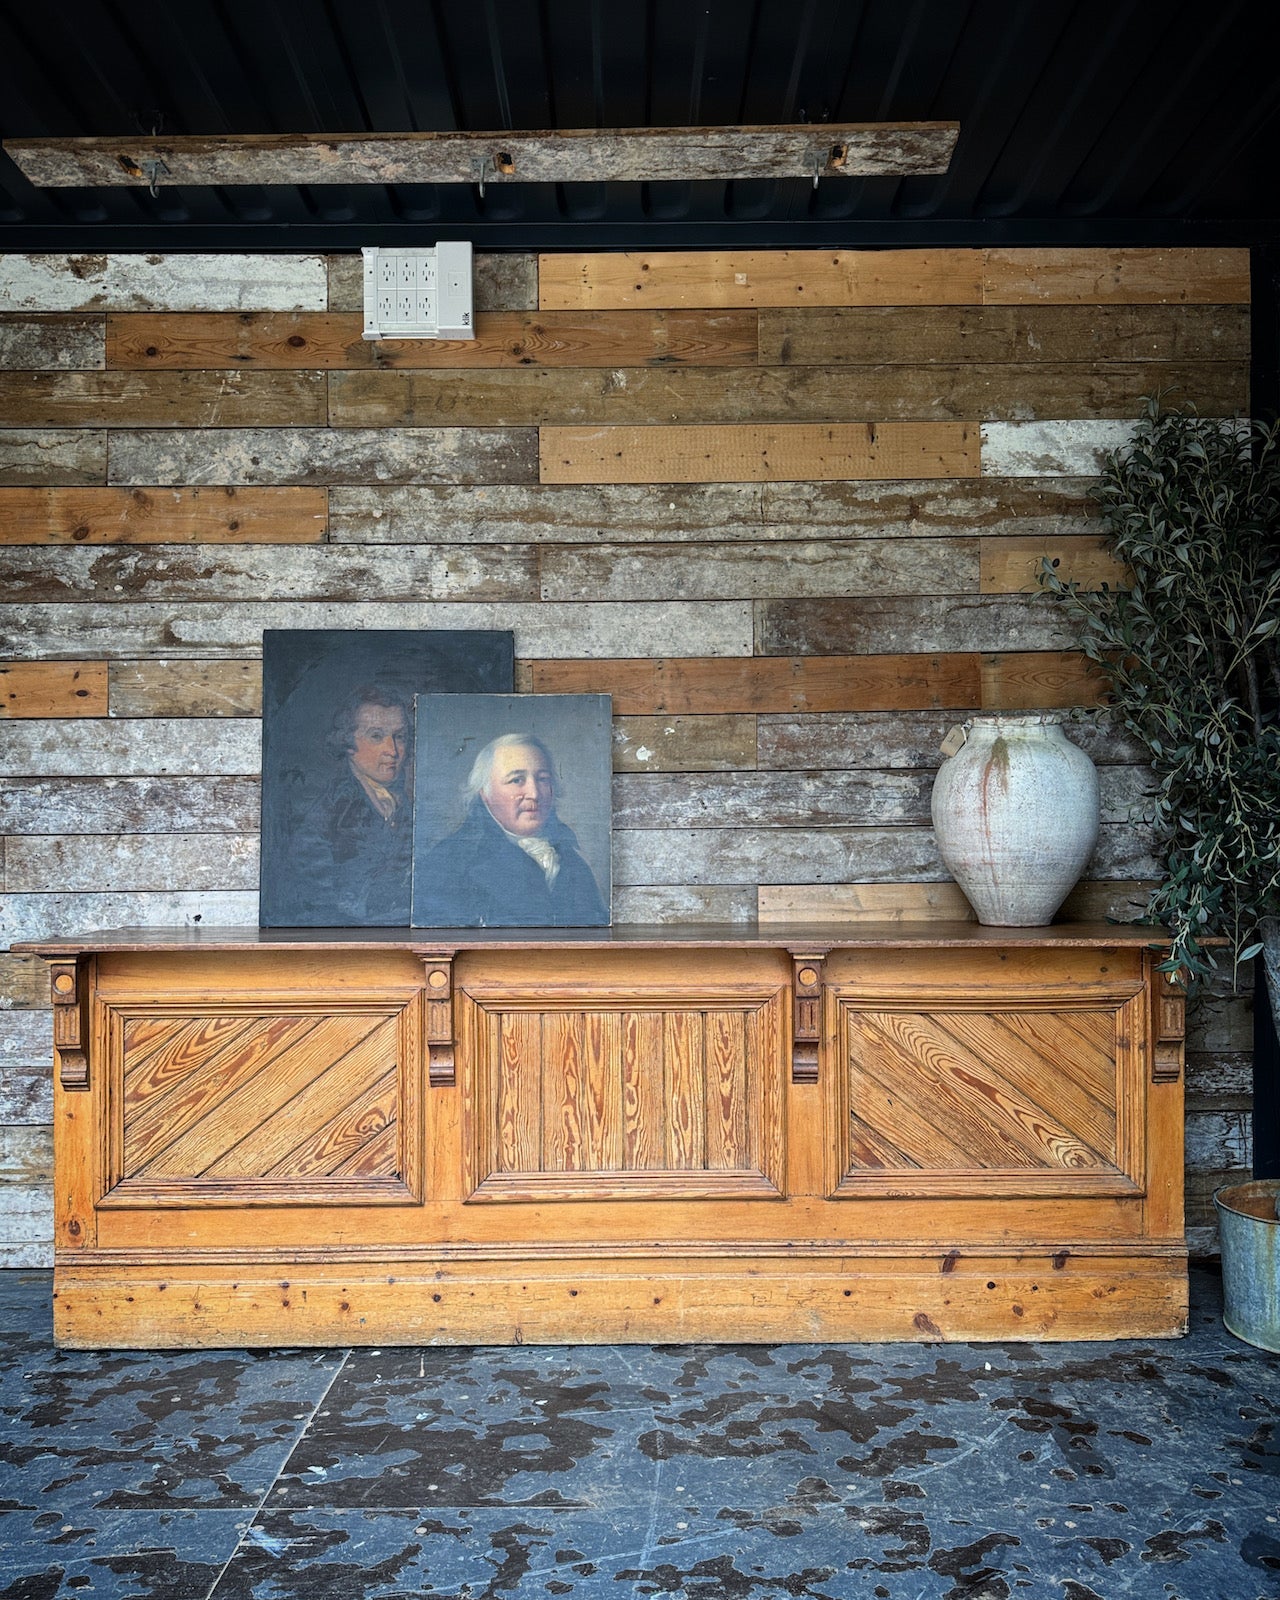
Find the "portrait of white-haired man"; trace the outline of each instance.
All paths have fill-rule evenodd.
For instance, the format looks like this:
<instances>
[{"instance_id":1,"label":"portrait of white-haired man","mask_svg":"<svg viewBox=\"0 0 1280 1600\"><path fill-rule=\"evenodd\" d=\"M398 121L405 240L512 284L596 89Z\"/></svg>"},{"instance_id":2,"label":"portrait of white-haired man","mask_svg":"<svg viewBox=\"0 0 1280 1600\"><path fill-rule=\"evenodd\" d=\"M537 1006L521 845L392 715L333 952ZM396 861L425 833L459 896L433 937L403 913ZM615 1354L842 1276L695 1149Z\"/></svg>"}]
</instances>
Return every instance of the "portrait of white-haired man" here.
<instances>
[{"instance_id":1,"label":"portrait of white-haired man","mask_svg":"<svg viewBox=\"0 0 1280 1600\"><path fill-rule=\"evenodd\" d=\"M299 821L289 847L289 862L299 882L306 885L314 909L328 909L336 924L407 925L409 919L412 845L412 805L406 790L411 723L409 707L397 691L375 683L360 686L347 695L335 711L324 743L323 759L329 768L322 788Z\"/></svg>"},{"instance_id":2,"label":"portrait of white-haired man","mask_svg":"<svg viewBox=\"0 0 1280 1600\"><path fill-rule=\"evenodd\" d=\"M429 926L603 926L609 923L609 912L593 870L579 850L577 835L556 813L560 782L553 754L540 738L525 732L507 732L490 741L477 755L464 789L466 811L463 823L414 862L416 923Z\"/></svg>"}]
</instances>

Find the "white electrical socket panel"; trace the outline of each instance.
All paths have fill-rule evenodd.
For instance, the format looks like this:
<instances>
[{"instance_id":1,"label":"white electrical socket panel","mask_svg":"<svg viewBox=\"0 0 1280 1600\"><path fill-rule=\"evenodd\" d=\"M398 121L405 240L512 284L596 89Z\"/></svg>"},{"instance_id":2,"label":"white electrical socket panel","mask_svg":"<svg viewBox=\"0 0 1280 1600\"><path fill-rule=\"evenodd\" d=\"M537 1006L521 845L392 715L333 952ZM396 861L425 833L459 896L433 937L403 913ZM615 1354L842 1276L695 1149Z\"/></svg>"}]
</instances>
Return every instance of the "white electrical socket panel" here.
<instances>
[{"instance_id":1,"label":"white electrical socket panel","mask_svg":"<svg viewBox=\"0 0 1280 1600\"><path fill-rule=\"evenodd\" d=\"M434 247L400 249L364 248L364 340L395 338L471 339L475 338L472 287L472 245L468 242L442 242Z\"/></svg>"}]
</instances>

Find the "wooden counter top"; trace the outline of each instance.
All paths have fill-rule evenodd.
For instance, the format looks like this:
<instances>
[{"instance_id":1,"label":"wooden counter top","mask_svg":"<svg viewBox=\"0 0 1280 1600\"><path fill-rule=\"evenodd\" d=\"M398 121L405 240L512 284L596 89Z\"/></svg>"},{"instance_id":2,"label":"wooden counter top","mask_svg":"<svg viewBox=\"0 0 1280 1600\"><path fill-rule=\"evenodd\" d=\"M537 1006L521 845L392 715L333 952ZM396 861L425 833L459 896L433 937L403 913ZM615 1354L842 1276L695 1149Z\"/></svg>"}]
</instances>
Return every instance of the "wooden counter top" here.
<instances>
[{"instance_id":1,"label":"wooden counter top","mask_svg":"<svg viewBox=\"0 0 1280 1600\"><path fill-rule=\"evenodd\" d=\"M127 927L14 943L13 951L55 957L103 952L291 950L336 951L375 948L392 950L590 948L671 949L685 946L783 948L801 944L839 949L872 948L1143 948L1162 944L1164 929L1151 925L1088 922L1023 928L989 927L966 921L877 922L810 922L620 925L609 928L520 929L516 928L285 928L192 926L168 928Z\"/></svg>"}]
</instances>

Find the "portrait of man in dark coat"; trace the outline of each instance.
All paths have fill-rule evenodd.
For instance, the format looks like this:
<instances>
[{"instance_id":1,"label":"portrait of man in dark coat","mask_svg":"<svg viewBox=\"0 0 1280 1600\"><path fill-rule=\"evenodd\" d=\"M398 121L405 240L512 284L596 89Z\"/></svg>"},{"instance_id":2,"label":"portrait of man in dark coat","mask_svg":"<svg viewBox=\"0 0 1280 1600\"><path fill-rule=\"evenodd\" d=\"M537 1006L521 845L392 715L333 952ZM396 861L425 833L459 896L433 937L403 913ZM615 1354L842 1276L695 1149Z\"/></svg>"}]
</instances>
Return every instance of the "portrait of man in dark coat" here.
<instances>
[{"instance_id":1,"label":"portrait of man in dark coat","mask_svg":"<svg viewBox=\"0 0 1280 1600\"><path fill-rule=\"evenodd\" d=\"M292 841L292 868L305 881L324 886L338 920L358 925L407 925L412 844L412 809L406 790L411 724L410 708L394 690L371 683L355 689L338 707L325 743L332 770L327 782L300 821Z\"/></svg>"},{"instance_id":2,"label":"portrait of man in dark coat","mask_svg":"<svg viewBox=\"0 0 1280 1600\"><path fill-rule=\"evenodd\" d=\"M417 900L427 926L607 926L610 916L592 869L579 851L577 836L555 811L558 780L554 758L544 742L532 734L510 731L489 742L475 759L467 784L467 812L459 829L438 842L416 866L422 888Z\"/></svg>"},{"instance_id":3,"label":"portrait of man in dark coat","mask_svg":"<svg viewBox=\"0 0 1280 1600\"><path fill-rule=\"evenodd\" d=\"M407 927L411 918L415 804L414 713L416 696L445 692L462 696L510 693L513 686L513 635L507 630L267 629L263 636L262 768L260 922L267 927Z\"/></svg>"}]
</instances>

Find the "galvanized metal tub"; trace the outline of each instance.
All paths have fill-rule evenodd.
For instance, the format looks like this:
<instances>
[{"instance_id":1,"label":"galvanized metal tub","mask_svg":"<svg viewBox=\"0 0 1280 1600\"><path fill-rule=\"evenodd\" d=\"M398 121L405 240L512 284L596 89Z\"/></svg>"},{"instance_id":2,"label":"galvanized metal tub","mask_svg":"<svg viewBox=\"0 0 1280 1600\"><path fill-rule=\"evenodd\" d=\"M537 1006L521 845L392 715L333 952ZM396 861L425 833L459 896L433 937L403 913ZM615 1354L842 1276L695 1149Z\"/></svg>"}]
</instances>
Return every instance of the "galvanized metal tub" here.
<instances>
[{"instance_id":1,"label":"galvanized metal tub","mask_svg":"<svg viewBox=\"0 0 1280 1600\"><path fill-rule=\"evenodd\" d=\"M1224 1300L1223 1321L1229 1331L1244 1341L1271 1352L1280 1353L1280 1222L1276 1209L1280 1180L1265 1179L1224 1187L1214 1194L1221 1240Z\"/></svg>"}]
</instances>

